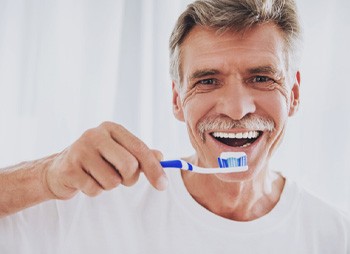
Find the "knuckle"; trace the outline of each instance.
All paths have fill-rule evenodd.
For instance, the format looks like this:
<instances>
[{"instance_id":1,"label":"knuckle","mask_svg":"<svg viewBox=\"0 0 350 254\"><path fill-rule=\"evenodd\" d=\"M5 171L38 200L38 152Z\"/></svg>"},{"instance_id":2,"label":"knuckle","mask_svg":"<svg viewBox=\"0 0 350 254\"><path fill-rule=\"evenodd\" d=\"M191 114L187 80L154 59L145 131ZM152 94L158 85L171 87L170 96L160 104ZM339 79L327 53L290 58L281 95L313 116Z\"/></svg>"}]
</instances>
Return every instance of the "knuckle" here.
<instances>
[{"instance_id":1,"label":"knuckle","mask_svg":"<svg viewBox=\"0 0 350 254\"><path fill-rule=\"evenodd\" d=\"M127 179L132 178L133 175L139 170L138 167L138 163L134 165L131 165L124 161L120 166L122 167L117 169L121 175L123 179ZM133 161L132 163L134 163Z\"/></svg>"},{"instance_id":2,"label":"knuckle","mask_svg":"<svg viewBox=\"0 0 350 254\"><path fill-rule=\"evenodd\" d=\"M97 185L96 183L91 180L92 181L87 181L84 186L83 191L85 194L91 197L95 197L96 196L102 192L102 188Z\"/></svg>"},{"instance_id":3,"label":"knuckle","mask_svg":"<svg viewBox=\"0 0 350 254\"><path fill-rule=\"evenodd\" d=\"M89 129L84 132L81 137L77 142L78 144L83 143L83 145L87 143L95 142L101 138L101 131L96 128L92 128L94 129Z\"/></svg>"},{"instance_id":4,"label":"knuckle","mask_svg":"<svg viewBox=\"0 0 350 254\"><path fill-rule=\"evenodd\" d=\"M90 129L89 129L85 131L82 135L82 138L87 138L88 140L91 136L95 136L96 134L96 129L94 128Z\"/></svg>"},{"instance_id":5,"label":"knuckle","mask_svg":"<svg viewBox=\"0 0 350 254\"><path fill-rule=\"evenodd\" d=\"M109 130L115 128L120 128L121 126L121 125L114 123L110 121L106 121L102 122L99 126L99 128L106 130Z\"/></svg>"},{"instance_id":6,"label":"knuckle","mask_svg":"<svg viewBox=\"0 0 350 254\"><path fill-rule=\"evenodd\" d=\"M128 178L124 178L122 182L122 184L128 187L129 187L133 185L138 181L140 173L139 172L138 170L137 172L136 172L131 176Z\"/></svg>"},{"instance_id":7,"label":"knuckle","mask_svg":"<svg viewBox=\"0 0 350 254\"><path fill-rule=\"evenodd\" d=\"M123 165L126 171L131 173L132 174L139 168L139 164L137 160L134 158L130 156L126 157L123 163Z\"/></svg>"},{"instance_id":8,"label":"knuckle","mask_svg":"<svg viewBox=\"0 0 350 254\"><path fill-rule=\"evenodd\" d=\"M83 147L73 145L69 151L67 158L68 169L72 169L76 167L81 165L81 163L86 157L85 151Z\"/></svg>"},{"instance_id":9,"label":"knuckle","mask_svg":"<svg viewBox=\"0 0 350 254\"><path fill-rule=\"evenodd\" d=\"M88 130L84 132L80 139L75 143L74 144L75 149L87 152L91 151L95 149L99 150L98 149L104 146L109 137L108 133L104 130L98 128L94 128Z\"/></svg>"},{"instance_id":10,"label":"knuckle","mask_svg":"<svg viewBox=\"0 0 350 254\"><path fill-rule=\"evenodd\" d=\"M114 177L110 177L108 183L105 184L104 189L106 190L110 190L116 188L121 182L121 180L119 176L115 175Z\"/></svg>"},{"instance_id":11,"label":"knuckle","mask_svg":"<svg viewBox=\"0 0 350 254\"><path fill-rule=\"evenodd\" d=\"M145 144L141 141L137 142L134 142L131 144L133 152L140 156L146 156L148 157L150 155L151 151L147 146L146 144Z\"/></svg>"}]
</instances>

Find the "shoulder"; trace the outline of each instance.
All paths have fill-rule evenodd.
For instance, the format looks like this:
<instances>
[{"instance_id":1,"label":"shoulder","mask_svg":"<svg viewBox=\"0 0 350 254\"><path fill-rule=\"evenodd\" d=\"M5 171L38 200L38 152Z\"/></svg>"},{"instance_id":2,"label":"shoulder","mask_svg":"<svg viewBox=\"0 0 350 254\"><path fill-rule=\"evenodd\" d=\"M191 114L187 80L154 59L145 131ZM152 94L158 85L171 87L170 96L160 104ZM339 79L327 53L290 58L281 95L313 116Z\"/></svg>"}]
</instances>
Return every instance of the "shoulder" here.
<instances>
[{"instance_id":1,"label":"shoulder","mask_svg":"<svg viewBox=\"0 0 350 254\"><path fill-rule=\"evenodd\" d=\"M298 194L299 198L297 208L298 215L303 222L306 227L308 226L316 228L319 230L322 229L326 230L330 232L336 232L341 234L349 239L350 235L350 215L314 194L300 185L300 184L293 183Z\"/></svg>"},{"instance_id":2,"label":"shoulder","mask_svg":"<svg viewBox=\"0 0 350 254\"><path fill-rule=\"evenodd\" d=\"M291 179L287 178L286 184L284 189L285 199L289 199L287 203L289 207L288 211L289 211L286 222L287 229L291 230L289 235L293 238L294 236L299 246L310 251L307 253L349 253L350 249L350 224L349 215L342 211L338 208L314 194Z\"/></svg>"}]
</instances>

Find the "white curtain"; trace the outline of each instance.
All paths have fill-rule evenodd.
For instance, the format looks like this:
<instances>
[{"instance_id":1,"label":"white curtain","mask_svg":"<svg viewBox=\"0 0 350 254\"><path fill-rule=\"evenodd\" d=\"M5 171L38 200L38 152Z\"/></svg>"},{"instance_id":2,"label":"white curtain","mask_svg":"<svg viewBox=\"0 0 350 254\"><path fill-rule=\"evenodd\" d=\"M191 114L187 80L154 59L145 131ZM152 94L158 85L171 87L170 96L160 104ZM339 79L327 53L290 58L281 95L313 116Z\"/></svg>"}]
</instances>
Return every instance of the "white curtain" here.
<instances>
[{"instance_id":1,"label":"white curtain","mask_svg":"<svg viewBox=\"0 0 350 254\"><path fill-rule=\"evenodd\" d=\"M5 0L0 0L0 168L25 160L35 159L61 150L78 138L83 131L107 120L120 123L141 138L151 147L159 149L169 158L184 156L192 152L184 125L173 118L171 108L171 83L168 73L168 38L178 15L191 0ZM275 157L273 167L300 182L317 195L336 206L350 213L350 172L347 159L350 155L350 109L348 74L350 70L349 60L350 31L347 26L350 22L350 2L346 0L329 1L325 0L299 1L299 7L305 29L305 47L302 67L301 104L300 112L290 120L286 137Z\"/></svg>"}]
</instances>

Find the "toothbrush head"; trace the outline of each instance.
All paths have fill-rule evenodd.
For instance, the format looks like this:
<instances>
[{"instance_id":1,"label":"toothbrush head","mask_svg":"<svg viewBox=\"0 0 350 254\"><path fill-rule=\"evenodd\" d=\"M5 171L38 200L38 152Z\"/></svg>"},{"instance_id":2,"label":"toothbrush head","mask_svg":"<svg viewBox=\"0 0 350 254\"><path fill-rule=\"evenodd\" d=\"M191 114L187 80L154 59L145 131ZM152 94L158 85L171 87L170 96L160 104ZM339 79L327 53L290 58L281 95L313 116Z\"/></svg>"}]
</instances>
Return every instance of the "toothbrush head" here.
<instances>
[{"instance_id":1,"label":"toothbrush head","mask_svg":"<svg viewBox=\"0 0 350 254\"><path fill-rule=\"evenodd\" d=\"M247 155L243 152L225 152L221 154L219 158L218 157L218 162L220 167L216 168L203 168L192 164L186 161L182 160L177 160L161 161L160 163L163 168L175 168L185 170L187 170L198 173L207 174L228 173L243 172L248 170L247 159Z\"/></svg>"},{"instance_id":2,"label":"toothbrush head","mask_svg":"<svg viewBox=\"0 0 350 254\"><path fill-rule=\"evenodd\" d=\"M224 152L220 154L220 157L218 157L218 161L220 169L221 168L229 168L238 169L233 171L235 172L240 172L245 171L248 169L247 160L247 155L243 152Z\"/></svg>"}]
</instances>

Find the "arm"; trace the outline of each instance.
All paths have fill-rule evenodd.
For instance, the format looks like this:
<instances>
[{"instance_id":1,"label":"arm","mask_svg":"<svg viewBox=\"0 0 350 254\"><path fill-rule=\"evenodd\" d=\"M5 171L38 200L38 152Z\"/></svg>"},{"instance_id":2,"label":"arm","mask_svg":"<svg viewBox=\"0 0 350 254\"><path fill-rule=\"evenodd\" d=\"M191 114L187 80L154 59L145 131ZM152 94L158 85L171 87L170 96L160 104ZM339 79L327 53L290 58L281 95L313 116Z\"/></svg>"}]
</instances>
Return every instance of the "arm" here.
<instances>
[{"instance_id":1,"label":"arm","mask_svg":"<svg viewBox=\"0 0 350 254\"><path fill-rule=\"evenodd\" d=\"M107 122L96 128L86 131L77 141L60 153L39 160L23 163L0 171L0 217L5 216L50 199L70 199L80 190L89 196L95 196L106 190L111 190L120 184L131 186L137 182L140 172L143 172L151 184L159 190L165 189L167 180L164 172L159 162L162 156L160 152L150 149L140 140L120 125Z\"/></svg>"},{"instance_id":2,"label":"arm","mask_svg":"<svg viewBox=\"0 0 350 254\"><path fill-rule=\"evenodd\" d=\"M45 169L52 160L54 156L51 156L40 160L25 162L11 167L0 170L0 218L7 215L37 204L55 197L44 183L45 181L45 174L44 176Z\"/></svg>"}]
</instances>

